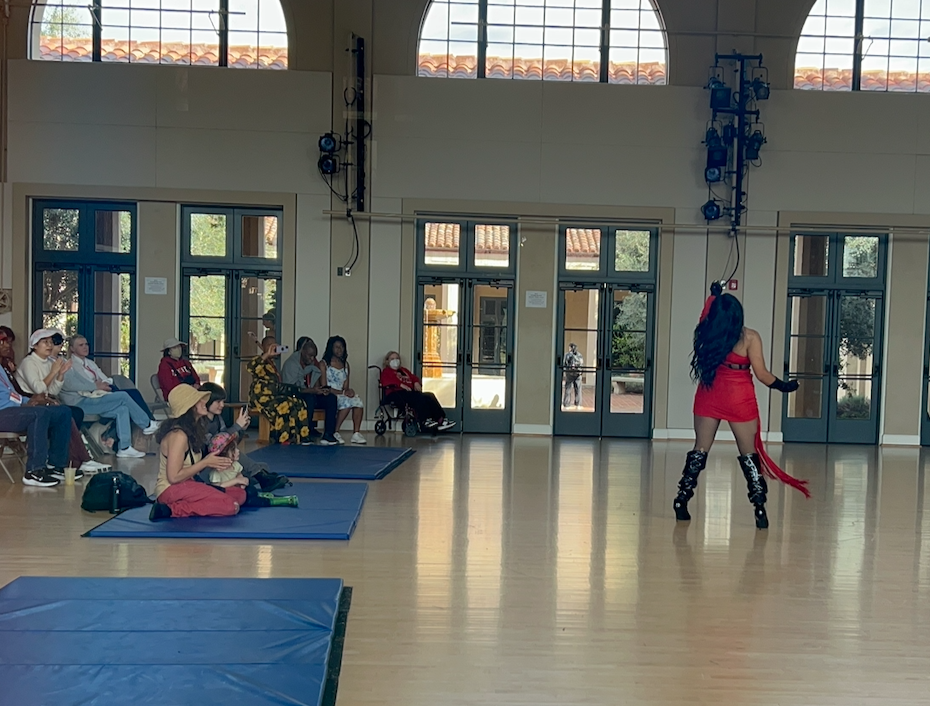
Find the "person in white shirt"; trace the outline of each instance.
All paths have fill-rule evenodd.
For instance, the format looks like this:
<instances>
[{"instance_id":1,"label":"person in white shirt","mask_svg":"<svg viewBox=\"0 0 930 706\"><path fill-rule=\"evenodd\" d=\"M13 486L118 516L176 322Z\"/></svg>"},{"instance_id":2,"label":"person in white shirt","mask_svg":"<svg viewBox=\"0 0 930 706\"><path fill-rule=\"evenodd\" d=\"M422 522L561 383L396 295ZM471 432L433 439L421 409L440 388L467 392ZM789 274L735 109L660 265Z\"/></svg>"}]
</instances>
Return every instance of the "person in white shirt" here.
<instances>
[{"instance_id":1,"label":"person in white shirt","mask_svg":"<svg viewBox=\"0 0 930 706\"><path fill-rule=\"evenodd\" d=\"M69 348L70 360L74 369L95 383L97 389L112 392L122 391L129 395L138 406L154 421L155 418L139 390L135 389L122 390L114 384L113 379L105 374L101 369L89 356L89 343L83 335L78 334L69 338Z\"/></svg>"},{"instance_id":2,"label":"person in white shirt","mask_svg":"<svg viewBox=\"0 0 930 706\"><path fill-rule=\"evenodd\" d=\"M88 414L96 414L116 421L119 450L116 457L142 458L146 454L131 447L131 421L140 426L145 434L153 434L159 427L123 392L107 392L97 389L96 385L73 369L72 361L51 355L60 344L61 331L40 328L31 335L29 341L31 352L21 363L17 372L17 378L25 391L34 394L58 395L64 404L79 408Z\"/></svg>"}]
</instances>

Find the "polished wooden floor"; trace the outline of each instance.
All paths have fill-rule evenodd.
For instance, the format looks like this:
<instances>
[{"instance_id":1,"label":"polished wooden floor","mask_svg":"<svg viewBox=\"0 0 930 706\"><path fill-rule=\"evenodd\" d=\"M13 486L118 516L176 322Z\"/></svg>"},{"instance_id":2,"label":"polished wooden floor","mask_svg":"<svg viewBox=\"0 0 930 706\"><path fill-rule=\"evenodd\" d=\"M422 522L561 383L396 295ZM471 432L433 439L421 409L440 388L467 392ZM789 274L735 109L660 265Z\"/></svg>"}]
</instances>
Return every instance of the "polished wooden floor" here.
<instances>
[{"instance_id":1,"label":"polished wooden floor","mask_svg":"<svg viewBox=\"0 0 930 706\"><path fill-rule=\"evenodd\" d=\"M350 542L90 540L79 535L103 519L79 510L81 485L45 490L12 485L0 474L0 585L22 575L341 577L354 588L338 702L342 706L381 704L424 706L487 704L721 704L838 705L927 703L930 668L930 503L923 451L803 445L772 448L790 472L811 480L812 500L779 486L770 493L768 532L756 531L732 445L717 444L692 505L693 522L676 526L670 511L686 443L452 436L439 440L413 439L418 454L384 480L372 484L358 529ZM154 456L119 464L150 486L154 478Z\"/></svg>"}]
</instances>

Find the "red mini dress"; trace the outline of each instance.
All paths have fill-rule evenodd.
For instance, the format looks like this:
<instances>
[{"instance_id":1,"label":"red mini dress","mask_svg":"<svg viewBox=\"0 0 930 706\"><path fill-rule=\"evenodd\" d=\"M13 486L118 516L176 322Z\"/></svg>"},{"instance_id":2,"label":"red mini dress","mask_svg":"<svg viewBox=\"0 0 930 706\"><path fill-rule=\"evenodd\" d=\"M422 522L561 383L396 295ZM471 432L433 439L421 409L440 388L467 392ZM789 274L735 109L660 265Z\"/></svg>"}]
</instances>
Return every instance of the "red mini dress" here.
<instances>
[{"instance_id":1,"label":"red mini dress","mask_svg":"<svg viewBox=\"0 0 930 706\"><path fill-rule=\"evenodd\" d=\"M748 357L729 352L723 365L718 367L713 385L709 388L699 383L695 395L693 409L694 415L732 422L750 422L759 419L759 411ZM730 367L730 365L746 366L741 369Z\"/></svg>"}]
</instances>

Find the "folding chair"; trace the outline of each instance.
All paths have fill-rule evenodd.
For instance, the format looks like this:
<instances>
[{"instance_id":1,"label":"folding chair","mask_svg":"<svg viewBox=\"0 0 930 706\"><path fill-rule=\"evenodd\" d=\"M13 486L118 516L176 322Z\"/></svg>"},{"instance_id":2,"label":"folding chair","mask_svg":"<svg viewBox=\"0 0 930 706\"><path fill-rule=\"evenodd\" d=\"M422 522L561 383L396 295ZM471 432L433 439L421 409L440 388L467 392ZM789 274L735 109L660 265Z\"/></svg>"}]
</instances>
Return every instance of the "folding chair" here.
<instances>
[{"instance_id":1,"label":"folding chair","mask_svg":"<svg viewBox=\"0 0 930 706\"><path fill-rule=\"evenodd\" d=\"M26 469L25 459L27 454L26 449L20 434L9 432L0 432L0 467L2 467L9 479L11 483L16 483L5 461L4 456L6 450L9 449L12 453L15 459L22 463L24 473Z\"/></svg>"}]
</instances>

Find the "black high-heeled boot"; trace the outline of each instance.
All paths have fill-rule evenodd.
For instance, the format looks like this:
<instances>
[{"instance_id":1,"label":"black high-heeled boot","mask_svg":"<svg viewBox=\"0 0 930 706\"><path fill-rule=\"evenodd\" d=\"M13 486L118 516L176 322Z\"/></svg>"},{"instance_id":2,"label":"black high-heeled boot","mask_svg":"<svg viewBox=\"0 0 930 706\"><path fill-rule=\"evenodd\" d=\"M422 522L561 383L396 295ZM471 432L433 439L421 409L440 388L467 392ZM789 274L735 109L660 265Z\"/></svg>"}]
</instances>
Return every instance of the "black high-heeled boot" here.
<instances>
[{"instance_id":1,"label":"black high-heeled boot","mask_svg":"<svg viewBox=\"0 0 930 706\"><path fill-rule=\"evenodd\" d=\"M706 467L707 453L702 451L693 450L686 455L686 463L679 484L679 491L673 505L677 521L689 521L691 517L688 511L687 504L694 494L699 474Z\"/></svg>"},{"instance_id":2,"label":"black high-heeled boot","mask_svg":"<svg viewBox=\"0 0 930 706\"><path fill-rule=\"evenodd\" d=\"M747 482L748 498L753 505L756 525L757 529L767 529L769 525L765 508L767 497L767 483L761 472L759 455L754 453L737 457L743 474Z\"/></svg>"}]
</instances>

